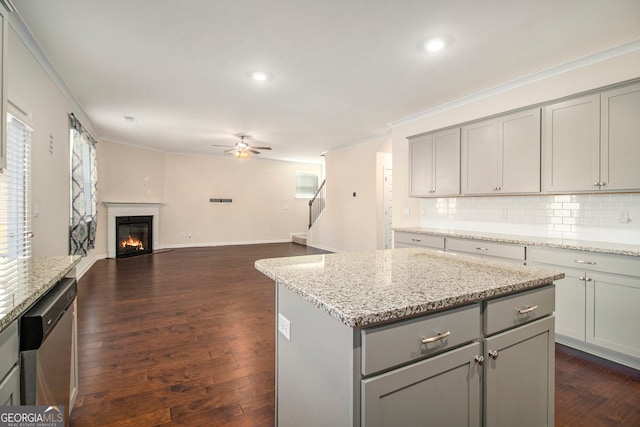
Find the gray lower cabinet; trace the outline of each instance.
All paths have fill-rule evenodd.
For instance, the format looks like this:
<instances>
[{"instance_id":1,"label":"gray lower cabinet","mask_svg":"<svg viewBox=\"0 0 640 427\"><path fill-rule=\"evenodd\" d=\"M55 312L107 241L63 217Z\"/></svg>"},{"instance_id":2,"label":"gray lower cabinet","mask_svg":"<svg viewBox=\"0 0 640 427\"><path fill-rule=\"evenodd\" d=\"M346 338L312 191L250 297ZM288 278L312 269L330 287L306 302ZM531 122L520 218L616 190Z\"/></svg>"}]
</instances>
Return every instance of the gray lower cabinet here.
<instances>
[{"instance_id":1,"label":"gray lower cabinet","mask_svg":"<svg viewBox=\"0 0 640 427\"><path fill-rule=\"evenodd\" d=\"M554 317L547 317L484 339L485 354L484 389L485 409L484 414L485 426L498 427L521 427L554 426Z\"/></svg>"},{"instance_id":2,"label":"gray lower cabinet","mask_svg":"<svg viewBox=\"0 0 640 427\"><path fill-rule=\"evenodd\" d=\"M375 427L390 426L481 426L481 368L473 359L480 354L481 347L479 343L475 342L465 346L402 368L368 379L362 380L362 425Z\"/></svg>"},{"instance_id":3,"label":"gray lower cabinet","mask_svg":"<svg viewBox=\"0 0 640 427\"><path fill-rule=\"evenodd\" d=\"M640 300L640 258L631 256L607 254L561 249L537 247L529 247L527 251L527 264L550 267L565 272L565 278L557 282L556 287L557 311L556 340L561 343L640 370L640 335L637 330L640 323L640 311L638 307Z\"/></svg>"},{"instance_id":4,"label":"gray lower cabinet","mask_svg":"<svg viewBox=\"0 0 640 427\"><path fill-rule=\"evenodd\" d=\"M19 350L18 327L17 322L14 322L0 334L0 376L3 380L0 380L0 405L5 406L15 406L20 405L20 383L19 366L18 362L19 358Z\"/></svg>"}]
</instances>

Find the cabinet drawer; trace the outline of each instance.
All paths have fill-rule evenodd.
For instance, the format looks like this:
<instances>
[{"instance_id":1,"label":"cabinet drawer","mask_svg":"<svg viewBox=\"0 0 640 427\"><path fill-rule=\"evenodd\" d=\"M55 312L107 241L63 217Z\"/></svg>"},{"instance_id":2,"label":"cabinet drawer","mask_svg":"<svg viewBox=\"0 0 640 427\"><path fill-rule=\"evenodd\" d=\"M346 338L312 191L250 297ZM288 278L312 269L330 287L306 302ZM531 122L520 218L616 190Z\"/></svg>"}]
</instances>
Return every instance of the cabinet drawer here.
<instances>
[{"instance_id":1,"label":"cabinet drawer","mask_svg":"<svg viewBox=\"0 0 640 427\"><path fill-rule=\"evenodd\" d=\"M555 308L555 286L546 286L546 287L505 297L493 299L486 302L485 313L484 332L486 336L503 330L509 328L517 326L548 315L554 312Z\"/></svg>"},{"instance_id":2,"label":"cabinet drawer","mask_svg":"<svg viewBox=\"0 0 640 427\"><path fill-rule=\"evenodd\" d=\"M640 276L640 257L621 255L599 253L584 251L538 247L529 247L527 250L527 262L549 264L584 270L604 272L633 276Z\"/></svg>"},{"instance_id":3,"label":"cabinet drawer","mask_svg":"<svg viewBox=\"0 0 640 427\"><path fill-rule=\"evenodd\" d=\"M481 240L465 239L447 238L446 243L446 250L453 252L464 252L484 256L490 256L506 258L524 262L525 258L525 251L524 246L522 246L490 242Z\"/></svg>"},{"instance_id":4,"label":"cabinet drawer","mask_svg":"<svg viewBox=\"0 0 640 427\"><path fill-rule=\"evenodd\" d=\"M481 320L479 303L444 312L373 328L361 330L362 348L362 374L366 376L414 360L429 356L478 338L480 334L480 324ZM432 342L423 343L425 339Z\"/></svg>"},{"instance_id":5,"label":"cabinet drawer","mask_svg":"<svg viewBox=\"0 0 640 427\"><path fill-rule=\"evenodd\" d=\"M395 243L400 243L404 245L418 246L444 250L445 244L445 240L443 236L438 236L419 233L401 232L396 231L394 234L394 239ZM407 247L405 246L395 245L398 247Z\"/></svg>"},{"instance_id":6,"label":"cabinet drawer","mask_svg":"<svg viewBox=\"0 0 640 427\"><path fill-rule=\"evenodd\" d=\"M15 321L5 329L0 335L0 379L4 377L18 361L19 357L18 323Z\"/></svg>"}]
</instances>

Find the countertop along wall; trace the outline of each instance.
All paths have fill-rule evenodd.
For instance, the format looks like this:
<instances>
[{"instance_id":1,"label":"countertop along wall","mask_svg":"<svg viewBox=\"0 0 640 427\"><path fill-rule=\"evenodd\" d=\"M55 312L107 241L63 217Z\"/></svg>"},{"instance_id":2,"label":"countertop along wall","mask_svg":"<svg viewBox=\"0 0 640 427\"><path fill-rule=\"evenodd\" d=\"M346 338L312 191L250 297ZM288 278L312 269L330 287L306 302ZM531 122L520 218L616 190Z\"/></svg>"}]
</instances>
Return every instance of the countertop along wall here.
<instances>
[{"instance_id":1,"label":"countertop along wall","mask_svg":"<svg viewBox=\"0 0 640 427\"><path fill-rule=\"evenodd\" d=\"M640 52L636 44L634 49L615 49L577 61L573 64L565 64L536 76L528 76L520 82L512 82L450 105L436 107L413 118L392 122L394 188L393 193L393 228L406 227L447 228L453 230L481 231L533 236L627 243L637 243L640 239L640 194L549 195L440 198L408 198L408 143L406 137L553 100L640 77ZM630 222L624 223L624 216L628 211Z\"/></svg>"}]
</instances>

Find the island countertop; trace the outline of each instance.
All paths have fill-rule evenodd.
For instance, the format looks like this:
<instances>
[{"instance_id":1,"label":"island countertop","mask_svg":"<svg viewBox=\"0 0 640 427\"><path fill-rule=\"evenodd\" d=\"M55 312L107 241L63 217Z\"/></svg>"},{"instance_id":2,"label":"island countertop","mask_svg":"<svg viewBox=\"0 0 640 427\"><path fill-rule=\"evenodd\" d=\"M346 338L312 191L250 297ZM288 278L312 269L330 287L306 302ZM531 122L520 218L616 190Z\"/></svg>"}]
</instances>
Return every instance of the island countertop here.
<instances>
[{"instance_id":1,"label":"island countertop","mask_svg":"<svg viewBox=\"0 0 640 427\"><path fill-rule=\"evenodd\" d=\"M564 277L563 273L545 269L416 248L396 249L264 259L255 262L256 269L346 325L352 327L361 327L381 322L408 317L453 307L548 284Z\"/></svg>"},{"instance_id":2,"label":"island countertop","mask_svg":"<svg viewBox=\"0 0 640 427\"><path fill-rule=\"evenodd\" d=\"M72 270L77 265L80 260L80 256L59 256L55 257L32 258L26 261L25 274L21 282L13 285L3 282L0 291L2 298L0 298L0 332L6 328L19 317L54 285Z\"/></svg>"}]
</instances>

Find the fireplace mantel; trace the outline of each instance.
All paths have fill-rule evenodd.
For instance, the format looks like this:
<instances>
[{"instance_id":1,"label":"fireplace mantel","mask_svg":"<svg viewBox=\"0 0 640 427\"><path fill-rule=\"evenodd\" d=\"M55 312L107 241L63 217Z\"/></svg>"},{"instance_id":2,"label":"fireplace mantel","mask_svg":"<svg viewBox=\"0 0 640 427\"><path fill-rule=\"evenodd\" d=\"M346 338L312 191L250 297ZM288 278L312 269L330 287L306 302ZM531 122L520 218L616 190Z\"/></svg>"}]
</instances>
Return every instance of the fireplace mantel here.
<instances>
[{"instance_id":1,"label":"fireplace mantel","mask_svg":"<svg viewBox=\"0 0 640 427\"><path fill-rule=\"evenodd\" d=\"M107 233L108 251L107 256L110 258L116 258L116 252L115 240L116 230L116 222L115 218L119 216L140 216L144 215L153 216L152 245L153 249L159 249L159 218L160 208L165 203L157 202L103 202L107 209Z\"/></svg>"}]
</instances>

